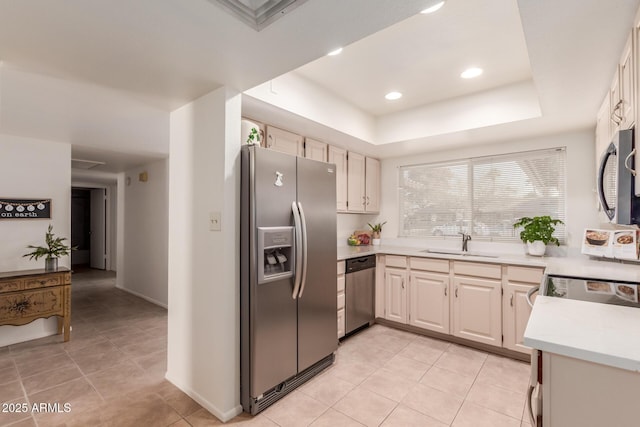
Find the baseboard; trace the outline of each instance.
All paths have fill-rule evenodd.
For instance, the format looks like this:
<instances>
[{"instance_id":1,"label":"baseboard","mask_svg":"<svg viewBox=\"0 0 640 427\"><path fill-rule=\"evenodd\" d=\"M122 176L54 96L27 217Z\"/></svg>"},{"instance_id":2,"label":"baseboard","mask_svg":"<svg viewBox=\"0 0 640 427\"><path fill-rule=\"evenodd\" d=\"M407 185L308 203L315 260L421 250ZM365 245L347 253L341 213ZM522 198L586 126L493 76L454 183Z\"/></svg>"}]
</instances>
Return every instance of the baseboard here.
<instances>
[{"instance_id":1,"label":"baseboard","mask_svg":"<svg viewBox=\"0 0 640 427\"><path fill-rule=\"evenodd\" d=\"M483 351L529 363L531 362L530 355L499 347L492 346L484 343L480 343L450 335L422 329L407 324L403 324L382 318L376 318L375 322L379 324L429 337L438 339L474 348Z\"/></svg>"},{"instance_id":2,"label":"baseboard","mask_svg":"<svg viewBox=\"0 0 640 427\"><path fill-rule=\"evenodd\" d=\"M168 305L140 293L134 291L130 289L117 285L115 287L119 289L141 298L153 304L157 305L166 309L168 309Z\"/></svg>"},{"instance_id":3,"label":"baseboard","mask_svg":"<svg viewBox=\"0 0 640 427\"><path fill-rule=\"evenodd\" d=\"M166 379L185 393L213 415L224 423L234 418L243 412L242 406L238 405L230 410L226 411L222 411L213 404L191 389L170 376L168 371L164 378Z\"/></svg>"}]
</instances>

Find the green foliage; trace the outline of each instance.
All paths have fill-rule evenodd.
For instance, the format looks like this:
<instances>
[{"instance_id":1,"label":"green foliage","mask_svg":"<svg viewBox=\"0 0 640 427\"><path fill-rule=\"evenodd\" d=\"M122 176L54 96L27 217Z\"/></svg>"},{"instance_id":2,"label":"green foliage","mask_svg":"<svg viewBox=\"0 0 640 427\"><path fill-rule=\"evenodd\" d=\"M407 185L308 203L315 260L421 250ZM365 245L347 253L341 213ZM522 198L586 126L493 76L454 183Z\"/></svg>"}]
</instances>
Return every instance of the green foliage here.
<instances>
[{"instance_id":1,"label":"green foliage","mask_svg":"<svg viewBox=\"0 0 640 427\"><path fill-rule=\"evenodd\" d=\"M383 224L384 226L387 222L385 220L385 222L372 225L373 224L368 223L368 226L371 228L372 232L376 232L380 233L382 230Z\"/></svg>"},{"instance_id":2,"label":"green foliage","mask_svg":"<svg viewBox=\"0 0 640 427\"><path fill-rule=\"evenodd\" d=\"M70 247L62 243L68 239L59 237L54 237L54 233L52 231L52 225L50 224L47 232L45 235L45 240L47 247L28 245L27 249L35 249L31 252L22 256L25 257L29 256L29 260L33 259L37 260L42 257L46 257L47 259L70 255L69 254L71 250L76 250L78 247Z\"/></svg>"},{"instance_id":3,"label":"green foliage","mask_svg":"<svg viewBox=\"0 0 640 427\"><path fill-rule=\"evenodd\" d=\"M248 144L255 144L260 142L260 136L258 131L255 127L251 129L246 142Z\"/></svg>"},{"instance_id":4,"label":"green foliage","mask_svg":"<svg viewBox=\"0 0 640 427\"><path fill-rule=\"evenodd\" d=\"M553 236L555 229L555 225L563 224L562 220L553 219L549 216L537 216L532 218L526 217L520 218L517 222L513 224L514 228L522 227L523 229L520 233L520 237L523 242L528 242L541 241L546 244L552 243L559 246L559 240Z\"/></svg>"}]
</instances>

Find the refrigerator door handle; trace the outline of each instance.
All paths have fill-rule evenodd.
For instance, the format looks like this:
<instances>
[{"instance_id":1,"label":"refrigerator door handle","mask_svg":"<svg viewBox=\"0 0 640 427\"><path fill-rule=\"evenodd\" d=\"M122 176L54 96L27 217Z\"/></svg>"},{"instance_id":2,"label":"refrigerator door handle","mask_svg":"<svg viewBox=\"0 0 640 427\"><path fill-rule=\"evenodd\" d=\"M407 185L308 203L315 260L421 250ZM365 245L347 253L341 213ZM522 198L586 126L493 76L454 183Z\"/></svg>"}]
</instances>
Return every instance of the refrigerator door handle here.
<instances>
[{"instance_id":1,"label":"refrigerator door handle","mask_svg":"<svg viewBox=\"0 0 640 427\"><path fill-rule=\"evenodd\" d=\"M302 205L299 201L298 203L298 207L301 220L302 238L302 269L301 286L298 298L301 298L305 288L308 262L307 249L307 236L306 219Z\"/></svg>"},{"instance_id":2,"label":"refrigerator door handle","mask_svg":"<svg viewBox=\"0 0 640 427\"><path fill-rule=\"evenodd\" d=\"M300 287L301 282L302 258L302 243L303 235L302 231L300 213L295 200L292 204L292 211L294 219L295 237L295 262L294 287L292 297L295 301L297 297Z\"/></svg>"}]
</instances>

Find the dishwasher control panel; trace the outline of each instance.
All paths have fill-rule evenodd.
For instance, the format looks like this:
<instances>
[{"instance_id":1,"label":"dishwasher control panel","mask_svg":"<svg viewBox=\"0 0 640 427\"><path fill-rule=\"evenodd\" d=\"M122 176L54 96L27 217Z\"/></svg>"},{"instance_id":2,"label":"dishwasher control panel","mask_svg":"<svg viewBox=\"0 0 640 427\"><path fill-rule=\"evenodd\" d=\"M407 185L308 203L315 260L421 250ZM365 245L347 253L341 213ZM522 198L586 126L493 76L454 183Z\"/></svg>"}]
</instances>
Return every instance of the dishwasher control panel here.
<instances>
[{"instance_id":1,"label":"dishwasher control panel","mask_svg":"<svg viewBox=\"0 0 640 427\"><path fill-rule=\"evenodd\" d=\"M351 273L365 269L374 268L376 265L376 259L375 255L370 255L362 257L349 259L346 260L346 272L347 274Z\"/></svg>"}]
</instances>

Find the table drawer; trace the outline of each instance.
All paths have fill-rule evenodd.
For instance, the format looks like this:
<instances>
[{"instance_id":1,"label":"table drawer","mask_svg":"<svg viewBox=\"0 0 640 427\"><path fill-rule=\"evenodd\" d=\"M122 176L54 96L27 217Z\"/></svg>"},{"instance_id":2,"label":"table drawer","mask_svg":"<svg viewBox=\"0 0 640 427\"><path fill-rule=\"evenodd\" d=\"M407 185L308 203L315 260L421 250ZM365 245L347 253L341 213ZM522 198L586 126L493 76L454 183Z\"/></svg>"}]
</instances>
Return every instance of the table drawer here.
<instances>
[{"instance_id":1,"label":"table drawer","mask_svg":"<svg viewBox=\"0 0 640 427\"><path fill-rule=\"evenodd\" d=\"M9 323L13 319L17 319L31 317L45 317L45 315L62 314L64 287L57 287L55 288L10 294L0 295L0 323Z\"/></svg>"},{"instance_id":2,"label":"table drawer","mask_svg":"<svg viewBox=\"0 0 640 427\"><path fill-rule=\"evenodd\" d=\"M24 289L33 289L42 288L46 287L59 286L65 283L65 274L60 274L37 278L28 278L24 280Z\"/></svg>"},{"instance_id":3,"label":"table drawer","mask_svg":"<svg viewBox=\"0 0 640 427\"><path fill-rule=\"evenodd\" d=\"M0 293L16 291L24 289L23 288L23 279L11 279L9 280L0 280Z\"/></svg>"}]
</instances>

